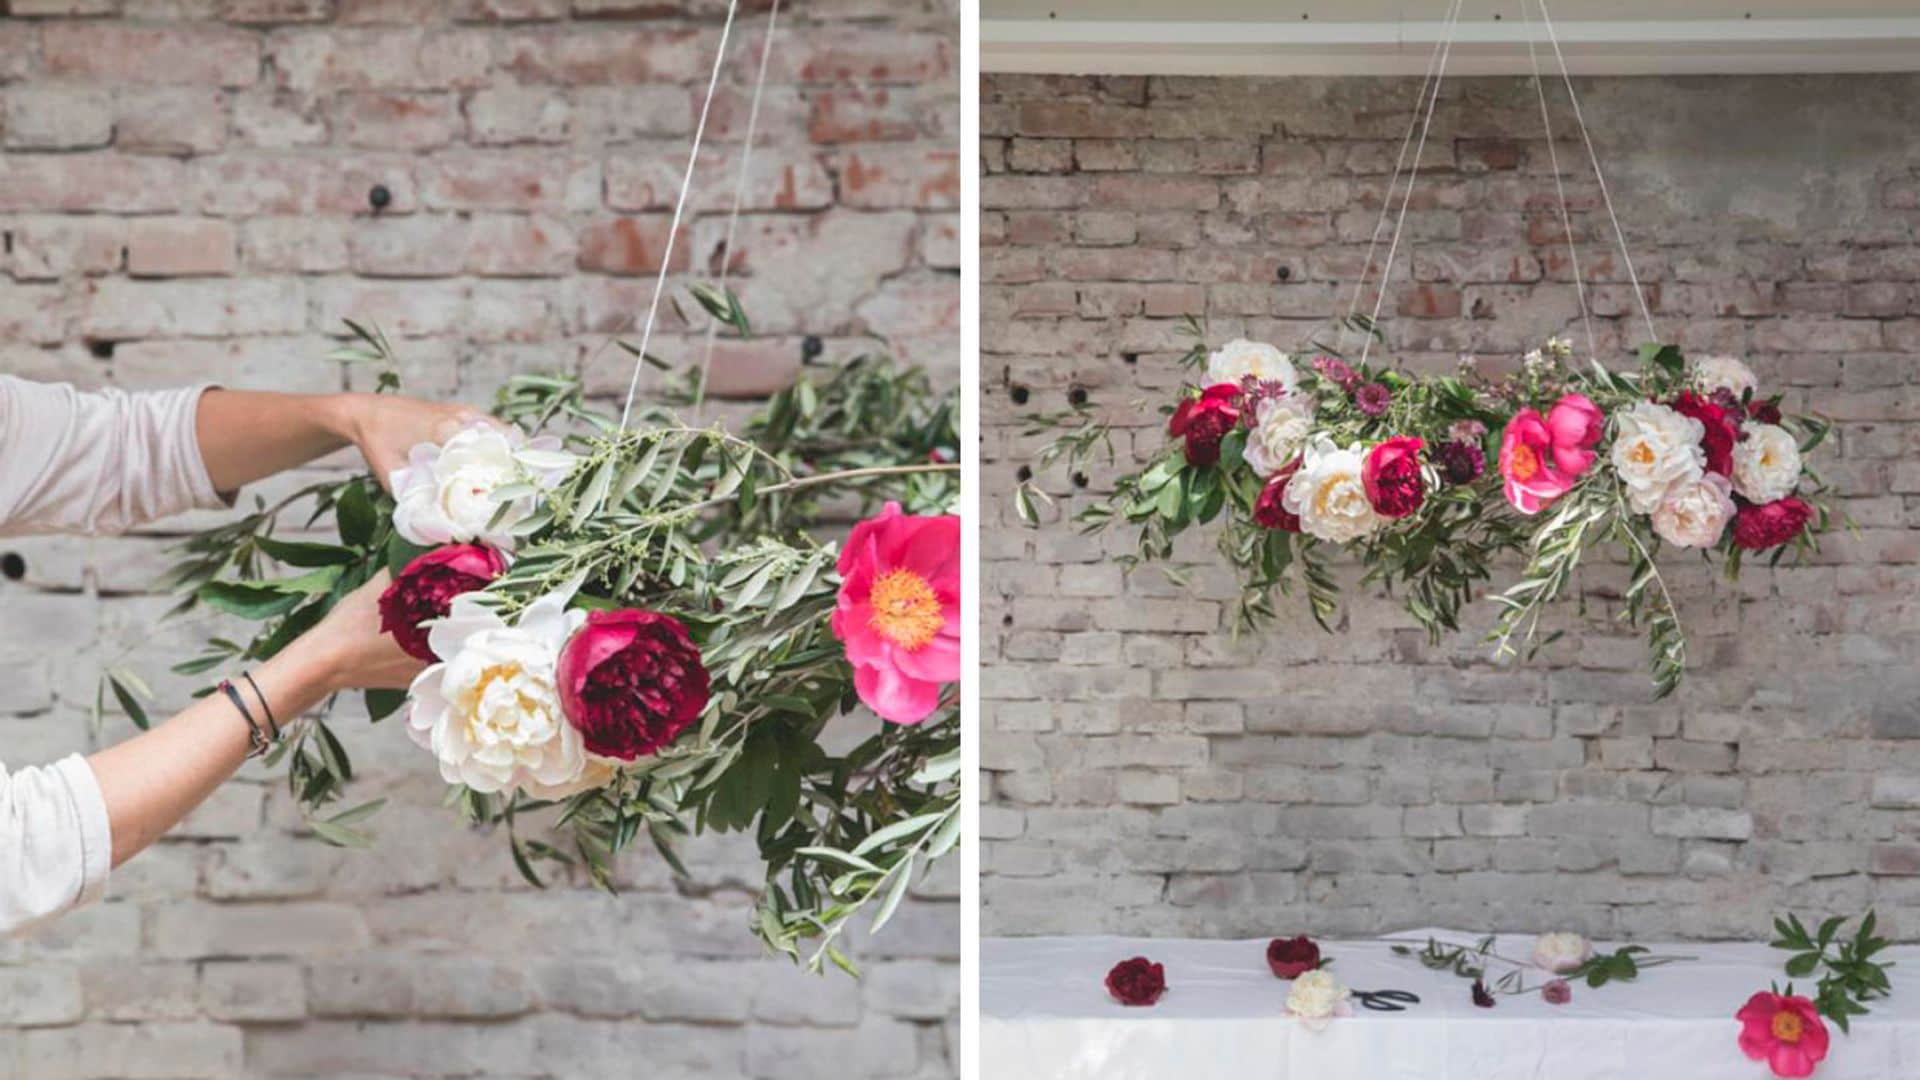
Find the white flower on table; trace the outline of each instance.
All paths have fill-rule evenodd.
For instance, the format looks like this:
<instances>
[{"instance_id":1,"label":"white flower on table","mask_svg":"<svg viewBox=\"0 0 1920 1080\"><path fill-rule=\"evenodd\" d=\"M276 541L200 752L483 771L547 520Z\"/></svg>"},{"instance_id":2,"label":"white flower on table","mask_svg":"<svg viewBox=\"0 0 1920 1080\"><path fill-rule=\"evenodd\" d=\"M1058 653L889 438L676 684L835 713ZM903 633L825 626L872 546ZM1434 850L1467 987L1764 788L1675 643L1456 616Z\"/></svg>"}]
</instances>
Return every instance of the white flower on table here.
<instances>
[{"instance_id":1,"label":"white flower on table","mask_svg":"<svg viewBox=\"0 0 1920 1080\"><path fill-rule=\"evenodd\" d=\"M1349 990L1324 968L1303 972L1291 981L1285 1007L1286 1013L1300 1020L1312 1030L1321 1030L1332 1018L1350 1015Z\"/></svg>"},{"instance_id":2,"label":"white flower on table","mask_svg":"<svg viewBox=\"0 0 1920 1080\"><path fill-rule=\"evenodd\" d=\"M1278 382L1291 395L1296 391L1298 378L1289 355L1272 345L1236 338L1210 354L1207 367L1207 381L1209 385L1224 383L1240 384L1249 375L1261 382Z\"/></svg>"},{"instance_id":3,"label":"white flower on table","mask_svg":"<svg viewBox=\"0 0 1920 1080\"><path fill-rule=\"evenodd\" d=\"M1590 941L1580 934L1571 932L1552 932L1539 935L1536 941L1533 954L1533 962L1542 969L1558 974L1566 974L1577 968L1592 955L1592 947Z\"/></svg>"},{"instance_id":4,"label":"white flower on table","mask_svg":"<svg viewBox=\"0 0 1920 1080\"><path fill-rule=\"evenodd\" d=\"M1731 356L1713 355L1695 358L1691 363L1693 384L1700 392L1709 395L1722 388L1730 391L1736 399L1743 399L1747 393L1757 388L1757 378L1751 369L1740 360Z\"/></svg>"},{"instance_id":5,"label":"white flower on table","mask_svg":"<svg viewBox=\"0 0 1920 1080\"><path fill-rule=\"evenodd\" d=\"M481 422L460 430L442 446L426 443L413 447L407 466L394 470L389 479L396 502L394 525L401 536L413 543L427 546L478 541L505 552L513 548L513 527L535 512L538 493L557 487L576 464L575 456L559 449L560 441L550 436L529 440L515 427L503 430ZM502 514L498 492L515 487L532 488L536 492L507 499L508 509Z\"/></svg>"},{"instance_id":6,"label":"white flower on table","mask_svg":"<svg viewBox=\"0 0 1920 1080\"><path fill-rule=\"evenodd\" d=\"M1708 548L1716 544L1736 509L1731 497L1732 485L1726 478L1717 474L1708 473L1695 480L1673 484L1651 516L1653 531L1667 542L1683 547Z\"/></svg>"},{"instance_id":7,"label":"white flower on table","mask_svg":"<svg viewBox=\"0 0 1920 1080\"><path fill-rule=\"evenodd\" d=\"M436 753L443 779L486 793L522 791L535 798L559 798L603 785L612 775L612 766L589 755L581 737L564 716L555 677L558 655L570 636L586 620L583 612L566 610L566 594L557 592L532 602L511 625L472 593L455 599L449 615L432 626L428 644L441 661L427 668L411 685L408 731L416 743Z\"/></svg>"},{"instance_id":8,"label":"white flower on table","mask_svg":"<svg viewBox=\"0 0 1920 1080\"><path fill-rule=\"evenodd\" d=\"M1745 438L1735 444L1733 452L1733 478L1735 490L1755 503L1770 503L1792 494L1798 483L1802 467L1802 460L1795 438L1781 426L1769 424L1752 424L1747 429Z\"/></svg>"},{"instance_id":9,"label":"white flower on table","mask_svg":"<svg viewBox=\"0 0 1920 1080\"><path fill-rule=\"evenodd\" d=\"M1655 402L1641 401L1616 414L1616 432L1611 451L1611 462L1626 488L1630 507L1637 513L1652 513L1673 484L1697 480L1705 470L1706 456L1700 444L1705 431L1703 423Z\"/></svg>"},{"instance_id":10,"label":"white flower on table","mask_svg":"<svg viewBox=\"0 0 1920 1080\"><path fill-rule=\"evenodd\" d=\"M1385 521L1374 509L1366 491L1363 476L1365 455L1358 443L1343 450L1322 433L1306 446L1301 468L1288 483L1282 501L1286 510L1300 517L1302 530L1320 539L1342 543L1369 535Z\"/></svg>"},{"instance_id":11,"label":"white flower on table","mask_svg":"<svg viewBox=\"0 0 1920 1080\"><path fill-rule=\"evenodd\" d=\"M1290 392L1282 396L1262 398L1256 407L1254 423L1246 442L1243 458L1260 477L1269 477L1297 458L1313 430L1315 403L1313 398Z\"/></svg>"}]
</instances>

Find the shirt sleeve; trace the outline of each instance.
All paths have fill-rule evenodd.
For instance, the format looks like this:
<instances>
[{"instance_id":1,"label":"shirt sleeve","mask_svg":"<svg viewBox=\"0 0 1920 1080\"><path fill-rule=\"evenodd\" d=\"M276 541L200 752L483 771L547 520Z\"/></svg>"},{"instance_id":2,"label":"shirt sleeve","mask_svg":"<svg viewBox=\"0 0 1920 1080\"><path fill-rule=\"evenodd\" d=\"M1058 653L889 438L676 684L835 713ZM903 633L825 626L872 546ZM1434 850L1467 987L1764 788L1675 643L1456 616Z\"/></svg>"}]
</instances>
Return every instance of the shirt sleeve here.
<instances>
[{"instance_id":1,"label":"shirt sleeve","mask_svg":"<svg viewBox=\"0 0 1920 1080\"><path fill-rule=\"evenodd\" d=\"M97 901L104 894L111 865L111 825L97 780L84 758L74 754L48 767L23 769L11 775L0 765L0 937L23 933L73 909Z\"/></svg>"},{"instance_id":2,"label":"shirt sleeve","mask_svg":"<svg viewBox=\"0 0 1920 1080\"><path fill-rule=\"evenodd\" d=\"M0 375L0 498L0 534L47 533L111 534L192 508L217 508L226 504L214 489L199 449L197 426L198 401L206 387L132 394L115 388L84 393L67 384L44 384Z\"/></svg>"}]
</instances>

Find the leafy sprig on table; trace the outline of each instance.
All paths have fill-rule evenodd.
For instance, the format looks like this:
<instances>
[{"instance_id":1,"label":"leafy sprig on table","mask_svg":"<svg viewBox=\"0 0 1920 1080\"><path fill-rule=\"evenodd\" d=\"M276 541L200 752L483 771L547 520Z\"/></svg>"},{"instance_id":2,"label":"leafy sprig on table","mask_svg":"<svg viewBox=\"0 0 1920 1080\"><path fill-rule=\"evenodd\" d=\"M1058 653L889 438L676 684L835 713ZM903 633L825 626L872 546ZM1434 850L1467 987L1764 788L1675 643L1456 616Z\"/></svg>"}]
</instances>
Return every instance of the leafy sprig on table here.
<instances>
[{"instance_id":1,"label":"leafy sprig on table","mask_svg":"<svg viewBox=\"0 0 1920 1080\"><path fill-rule=\"evenodd\" d=\"M1535 964L1502 956L1492 950L1497 938L1489 934L1471 946L1443 943L1430 937L1418 951L1406 944L1394 944L1390 950L1396 955L1415 958L1428 969L1449 972L1461 978L1484 984L1494 992L1504 994L1530 993L1540 987L1525 985L1525 971L1538 969ZM1589 987L1598 989L1610 982L1632 982L1644 968L1693 959L1685 956L1655 956L1645 946L1627 945L1608 953L1597 952L1570 972L1548 973L1551 977L1585 981ZM1486 982L1490 962L1506 965L1509 969L1490 983Z\"/></svg>"},{"instance_id":2,"label":"leafy sprig on table","mask_svg":"<svg viewBox=\"0 0 1920 1080\"><path fill-rule=\"evenodd\" d=\"M1845 916L1830 916L1811 934L1798 917L1791 913L1774 921L1775 938L1770 946L1794 952L1784 966L1788 977L1805 978L1824 968L1826 972L1818 980L1814 997L1816 1008L1844 1032L1849 1032L1851 1018L1870 1012L1864 1003L1886 997L1891 989L1886 971L1894 964L1876 962L1872 958L1886 948L1891 941L1876 935L1877 914L1869 909L1850 936L1839 935L1847 920ZM1791 994L1791 982L1785 992Z\"/></svg>"}]
</instances>

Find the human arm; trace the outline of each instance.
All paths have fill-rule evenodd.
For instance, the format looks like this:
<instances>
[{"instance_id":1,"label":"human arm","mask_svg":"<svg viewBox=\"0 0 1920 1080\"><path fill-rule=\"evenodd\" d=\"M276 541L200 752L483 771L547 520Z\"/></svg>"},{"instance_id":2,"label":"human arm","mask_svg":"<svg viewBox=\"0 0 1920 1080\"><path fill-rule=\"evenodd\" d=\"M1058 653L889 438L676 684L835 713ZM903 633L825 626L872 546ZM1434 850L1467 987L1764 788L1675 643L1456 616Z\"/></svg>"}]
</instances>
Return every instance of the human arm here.
<instances>
[{"instance_id":1,"label":"human arm","mask_svg":"<svg viewBox=\"0 0 1920 1080\"><path fill-rule=\"evenodd\" d=\"M385 485L391 472L405 465L408 453L415 444L444 442L461 428L483 417L469 406L374 394L303 395L212 389L199 398L196 423L198 446L213 488L227 492L352 444L359 449L378 481Z\"/></svg>"}]
</instances>

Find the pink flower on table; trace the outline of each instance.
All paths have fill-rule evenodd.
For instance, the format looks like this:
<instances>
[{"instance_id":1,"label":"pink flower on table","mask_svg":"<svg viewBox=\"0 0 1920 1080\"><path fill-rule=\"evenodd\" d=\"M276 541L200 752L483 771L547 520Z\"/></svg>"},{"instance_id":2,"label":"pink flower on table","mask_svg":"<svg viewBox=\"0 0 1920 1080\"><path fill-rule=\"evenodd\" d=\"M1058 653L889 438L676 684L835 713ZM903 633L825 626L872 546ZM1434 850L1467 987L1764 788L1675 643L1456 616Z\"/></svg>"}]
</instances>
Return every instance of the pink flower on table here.
<instances>
[{"instance_id":1,"label":"pink flower on table","mask_svg":"<svg viewBox=\"0 0 1920 1080\"><path fill-rule=\"evenodd\" d=\"M1751 1060L1766 1061L1774 1075L1782 1077L1808 1077L1829 1050L1829 1033L1813 1002L1806 998L1763 991L1754 994L1735 1016L1743 1026L1737 1042L1740 1048Z\"/></svg>"},{"instance_id":2,"label":"pink flower on table","mask_svg":"<svg viewBox=\"0 0 1920 1080\"><path fill-rule=\"evenodd\" d=\"M937 708L942 685L960 680L960 568L959 519L956 515L918 516L903 514L898 503L888 502L879 515L856 524L840 555L837 570L843 579L831 625L835 636L844 643L860 699L883 719L898 724L916 724Z\"/></svg>"},{"instance_id":3,"label":"pink flower on table","mask_svg":"<svg viewBox=\"0 0 1920 1080\"><path fill-rule=\"evenodd\" d=\"M1548 1004L1559 1005L1566 1004L1571 1000L1572 992L1569 984L1566 980L1557 978L1548 981L1541 987L1541 996Z\"/></svg>"}]
</instances>

